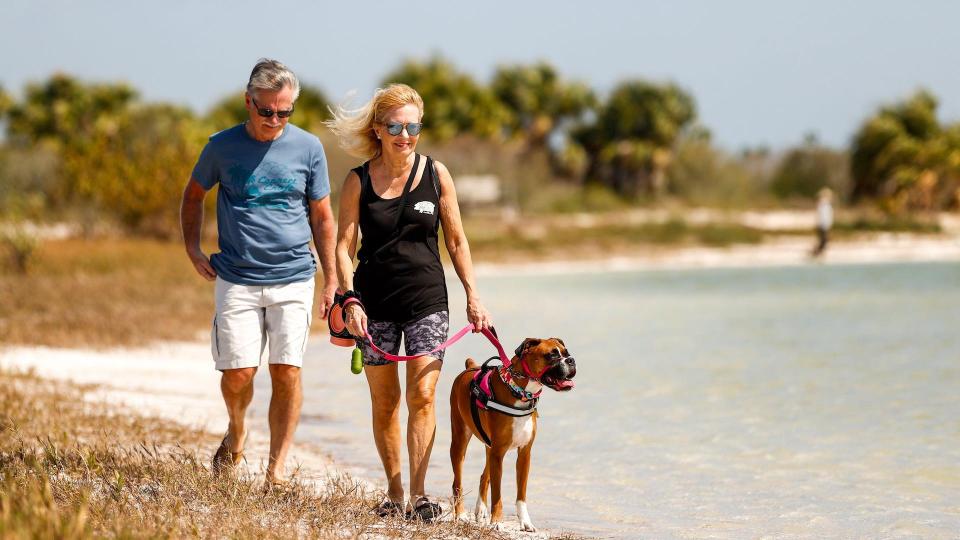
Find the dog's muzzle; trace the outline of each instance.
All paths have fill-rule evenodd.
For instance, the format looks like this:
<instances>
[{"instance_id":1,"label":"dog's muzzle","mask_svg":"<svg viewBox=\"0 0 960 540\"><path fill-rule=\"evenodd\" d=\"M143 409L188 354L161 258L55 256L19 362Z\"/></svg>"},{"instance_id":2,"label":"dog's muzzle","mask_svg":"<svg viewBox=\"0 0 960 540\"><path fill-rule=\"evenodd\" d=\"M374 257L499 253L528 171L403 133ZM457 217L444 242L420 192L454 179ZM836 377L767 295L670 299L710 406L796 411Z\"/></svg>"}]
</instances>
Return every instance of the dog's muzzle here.
<instances>
[{"instance_id":1,"label":"dog's muzzle","mask_svg":"<svg viewBox=\"0 0 960 540\"><path fill-rule=\"evenodd\" d=\"M576 365L575 360L571 355L558 361L545 372L541 377L541 382L545 385L556 391L568 391L572 389L575 384L572 380L576 374Z\"/></svg>"}]
</instances>

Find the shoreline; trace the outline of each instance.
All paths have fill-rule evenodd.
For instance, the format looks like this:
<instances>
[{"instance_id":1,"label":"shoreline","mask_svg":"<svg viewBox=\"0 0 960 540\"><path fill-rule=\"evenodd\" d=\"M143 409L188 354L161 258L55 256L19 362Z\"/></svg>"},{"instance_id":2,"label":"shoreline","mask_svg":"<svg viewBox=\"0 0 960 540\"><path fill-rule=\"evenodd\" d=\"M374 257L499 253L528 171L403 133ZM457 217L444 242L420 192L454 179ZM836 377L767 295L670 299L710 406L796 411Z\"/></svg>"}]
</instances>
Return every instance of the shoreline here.
<instances>
[{"instance_id":1,"label":"shoreline","mask_svg":"<svg viewBox=\"0 0 960 540\"><path fill-rule=\"evenodd\" d=\"M739 244L726 247L650 247L626 250L604 256L595 257L546 259L521 262L474 262L477 276L525 275L678 270L714 268L735 268L797 266L813 264L844 265L914 262L937 262L960 261L960 236L945 234L877 233L831 241L824 255L816 260L809 255L814 240L809 237L770 238L759 244Z\"/></svg>"}]
</instances>

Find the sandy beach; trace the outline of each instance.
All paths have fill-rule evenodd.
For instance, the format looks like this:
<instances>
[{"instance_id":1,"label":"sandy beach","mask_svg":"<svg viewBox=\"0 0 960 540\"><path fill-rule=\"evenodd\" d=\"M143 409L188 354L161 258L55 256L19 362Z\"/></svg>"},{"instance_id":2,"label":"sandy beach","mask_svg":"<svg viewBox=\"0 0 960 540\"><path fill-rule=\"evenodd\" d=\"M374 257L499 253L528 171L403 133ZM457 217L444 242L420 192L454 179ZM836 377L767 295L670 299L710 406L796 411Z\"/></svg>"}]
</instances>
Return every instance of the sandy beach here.
<instances>
[{"instance_id":1,"label":"sandy beach","mask_svg":"<svg viewBox=\"0 0 960 540\"><path fill-rule=\"evenodd\" d=\"M212 367L208 344L196 342L159 343L151 347L102 350L37 347L9 347L0 351L0 367L33 371L40 376L52 379L65 380L84 385L95 385L96 389L87 395L88 399L114 404L132 413L163 418L216 434L222 433L229 421L219 393L219 374ZM291 451L291 467L301 466L299 474L304 480L320 481L329 475L338 473L330 458L317 449L298 443ZM247 468L252 475L263 475L269 448L269 435L252 429L247 442Z\"/></svg>"}]
</instances>

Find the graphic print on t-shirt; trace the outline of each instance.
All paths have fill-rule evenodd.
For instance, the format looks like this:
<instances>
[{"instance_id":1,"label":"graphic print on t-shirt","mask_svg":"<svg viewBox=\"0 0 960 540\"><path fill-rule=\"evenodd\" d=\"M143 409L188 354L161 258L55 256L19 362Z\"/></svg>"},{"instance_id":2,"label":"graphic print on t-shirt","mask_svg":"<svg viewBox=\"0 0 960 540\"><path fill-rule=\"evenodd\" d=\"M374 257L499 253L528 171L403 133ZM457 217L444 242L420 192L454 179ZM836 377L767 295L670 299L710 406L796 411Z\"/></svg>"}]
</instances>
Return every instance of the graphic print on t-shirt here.
<instances>
[{"instance_id":1,"label":"graphic print on t-shirt","mask_svg":"<svg viewBox=\"0 0 960 540\"><path fill-rule=\"evenodd\" d=\"M427 201L420 201L415 204L414 207L415 210L423 214L428 214L433 215L435 207L434 203Z\"/></svg>"},{"instance_id":2,"label":"graphic print on t-shirt","mask_svg":"<svg viewBox=\"0 0 960 540\"><path fill-rule=\"evenodd\" d=\"M230 184L238 198L238 205L248 208L261 208L281 209L290 207L290 200L294 190L296 181L292 172L282 164L271 161L263 161L253 171L238 162L229 168Z\"/></svg>"}]
</instances>

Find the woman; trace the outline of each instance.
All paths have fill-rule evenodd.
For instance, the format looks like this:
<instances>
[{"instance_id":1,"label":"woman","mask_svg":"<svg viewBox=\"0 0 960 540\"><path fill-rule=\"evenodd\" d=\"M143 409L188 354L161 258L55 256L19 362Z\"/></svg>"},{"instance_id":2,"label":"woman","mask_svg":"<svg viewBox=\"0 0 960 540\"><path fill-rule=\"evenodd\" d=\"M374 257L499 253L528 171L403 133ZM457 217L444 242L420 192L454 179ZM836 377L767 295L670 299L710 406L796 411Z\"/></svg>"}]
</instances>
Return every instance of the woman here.
<instances>
[{"instance_id":1,"label":"woman","mask_svg":"<svg viewBox=\"0 0 960 540\"><path fill-rule=\"evenodd\" d=\"M400 468L401 439L399 415L401 391L397 363L384 359L366 343L362 354L371 397L374 439L387 477L389 499L380 506L381 515L400 514L429 521L441 514L440 507L425 496L424 481L436 431L434 397L444 352L425 355L447 340L449 325L446 288L438 246L438 227L442 227L445 244L467 297L467 318L477 329L492 326L489 314L482 305L475 284L469 247L464 233L452 177L444 165L414 152L422 129L423 101L416 91L407 85L395 84L377 91L372 99L357 111L338 110L328 124L346 151L367 161L347 174L341 194L336 259L341 289L360 296L366 312L354 303L343 313L347 329L357 337L369 332L375 344L391 354L398 354L401 334L407 356L423 355L405 363L405 393L408 413L406 438L410 472L410 506L405 505ZM362 235L358 267L353 272L353 258L359 231Z\"/></svg>"}]
</instances>

